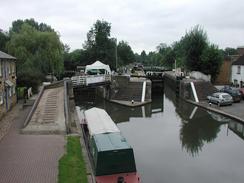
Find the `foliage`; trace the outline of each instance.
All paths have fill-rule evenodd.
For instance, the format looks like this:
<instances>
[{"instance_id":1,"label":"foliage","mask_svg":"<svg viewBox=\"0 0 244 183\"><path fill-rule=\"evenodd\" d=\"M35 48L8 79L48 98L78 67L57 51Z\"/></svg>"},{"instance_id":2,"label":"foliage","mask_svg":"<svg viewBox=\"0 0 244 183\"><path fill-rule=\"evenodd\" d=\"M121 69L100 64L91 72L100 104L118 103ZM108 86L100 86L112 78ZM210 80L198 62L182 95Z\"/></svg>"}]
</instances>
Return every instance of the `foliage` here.
<instances>
[{"instance_id":1,"label":"foliage","mask_svg":"<svg viewBox=\"0 0 244 183\"><path fill-rule=\"evenodd\" d=\"M111 24L105 21L97 20L96 22L87 33L87 39L84 44L82 49L78 49L71 52L70 53L66 52L65 53L64 61L66 70L76 70L76 65L85 65L90 64L98 60L99 60L106 64L110 65L111 68L114 69L116 68L116 50L117 52L117 66L122 66L130 63L135 61L135 56L131 48L128 43L124 41L120 41L117 46L117 42L116 38L111 38L110 35L111 28Z\"/></svg>"},{"instance_id":2,"label":"foliage","mask_svg":"<svg viewBox=\"0 0 244 183\"><path fill-rule=\"evenodd\" d=\"M228 47L223 50L224 56L237 55L238 53L237 49Z\"/></svg>"},{"instance_id":3,"label":"foliage","mask_svg":"<svg viewBox=\"0 0 244 183\"><path fill-rule=\"evenodd\" d=\"M9 36L7 32L4 32L0 30L0 51L2 51L6 52L7 51L6 48L6 44L9 40Z\"/></svg>"},{"instance_id":4,"label":"foliage","mask_svg":"<svg viewBox=\"0 0 244 183\"><path fill-rule=\"evenodd\" d=\"M86 57L88 61L88 63L92 63L97 60L99 60L106 64L109 64L113 69L116 67L115 56L116 44L115 39L110 38L111 24L105 21L103 21L97 20L96 22L87 34L87 40L83 46L86 51Z\"/></svg>"},{"instance_id":5,"label":"foliage","mask_svg":"<svg viewBox=\"0 0 244 183\"><path fill-rule=\"evenodd\" d=\"M212 81L216 81L215 80L219 72L222 62L223 58L222 55L217 46L213 45L211 45L204 49L204 50L202 54L200 60L201 58L201 71L206 74L210 74L211 76Z\"/></svg>"},{"instance_id":6,"label":"foliage","mask_svg":"<svg viewBox=\"0 0 244 183\"><path fill-rule=\"evenodd\" d=\"M127 65L135 61L135 56L131 48L128 43L124 41L120 41L117 47L118 63L120 64L118 64L119 66L126 65Z\"/></svg>"},{"instance_id":7,"label":"foliage","mask_svg":"<svg viewBox=\"0 0 244 183\"><path fill-rule=\"evenodd\" d=\"M83 157L82 158L81 148L80 144L79 137L73 137L69 136L67 140L67 152L59 161L59 167L58 182L61 183L86 183L88 182L87 178L86 173L85 163Z\"/></svg>"},{"instance_id":8,"label":"foliage","mask_svg":"<svg viewBox=\"0 0 244 183\"><path fill-rule=\"evenodd\" d=\"M181 39L180 44L182 45L183 51L182 49L183 54L182 56L184 61L184 65L185 65L187 69L197 71L201 71L201 56L205 48L207 48L208 44L207 39L207 35L205 31L199 26L195 26L190 32L187 32L185 36Z\"/></svg>"},{"instance_id":9,"label":"foliage","mask_svg":"<svg viewBox=\"0 0 244 183\"><path fill-rule=\"evenodd\" d=\"M32 27L36 30L42 32L54 32L54 29L50 28L52 27L44 23L40 23L40 24L37 22L32 18L30 19L21 20L19 19L17 20L12 22L12 27L10 29L10 34L13 33L19 33L21 31L23 24L26 24Z\"/></svg>"},{"instance_id":10,"label":"foliage","mask_svg":"<svg viewBox=\"0 0 244 183\"><path fill-rule=\"evenodd\" d=\"M31 86L36 89L37 87L47 74L51 73L57 76L59 76L63 70L63 51L64 47L59 38L58 34L55 32L48 26L44 24L38 24L33 19L24 21L18 20L13 22L13 26L10 30L10 39L7 45L8 52L18 58L17 63L17 81L19 85L24 86Z\"/></svg>"}]
</instances>

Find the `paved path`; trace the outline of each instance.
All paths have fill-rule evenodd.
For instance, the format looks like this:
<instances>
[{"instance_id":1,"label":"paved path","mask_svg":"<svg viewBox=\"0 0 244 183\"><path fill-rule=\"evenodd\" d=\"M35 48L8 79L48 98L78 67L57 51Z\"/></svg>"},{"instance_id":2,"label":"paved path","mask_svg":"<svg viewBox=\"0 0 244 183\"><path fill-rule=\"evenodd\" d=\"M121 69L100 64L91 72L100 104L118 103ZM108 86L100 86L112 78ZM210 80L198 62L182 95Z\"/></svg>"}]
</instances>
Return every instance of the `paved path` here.
<instances>
[{"instance_id":1,"label":"paved path","mask_svg":"<svg viewBox=\"0 0 244 183\"><path fill-rule=\"evenodd\" d=\"M33 134L65 134L66 132L65 120L64 111L64 88L65 87L61 86L60 87L48 89L45 89L43 94L37 107L29 123L26 128L22 130L24 133Z\"/></svg>"},{"instance_id":2,"label":"paved path","mask_svg":"<svg viewBox=\"0 0 244 183\"><path fill-rule=\"evenodd\" d=\"M58 161L63 154L64 150L65 141L64 136L60 135L23 135L19 134L19 129L23 126L24 120L30 108L21 109L21 105L19 103L0 123L2 123L5 121L11 121L12 125L7 135L4 136L0 141L0 182L3 183L52 183L57 182L58 168Z\"/></svg>"}]
</instances>

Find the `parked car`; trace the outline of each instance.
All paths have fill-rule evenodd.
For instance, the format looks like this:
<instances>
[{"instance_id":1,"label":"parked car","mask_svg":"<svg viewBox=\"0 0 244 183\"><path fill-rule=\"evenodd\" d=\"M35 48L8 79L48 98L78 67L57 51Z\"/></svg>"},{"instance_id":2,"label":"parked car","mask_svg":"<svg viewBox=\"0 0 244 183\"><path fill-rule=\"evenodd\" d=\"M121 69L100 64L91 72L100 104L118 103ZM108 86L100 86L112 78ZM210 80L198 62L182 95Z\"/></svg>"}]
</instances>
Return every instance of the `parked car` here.
<instances>
[{"instance_id":1,"label":"parked car","mask_svg":"<svg viewBox=\"0 0 244 183\"><path fill-rule=\"evenodd\" d=\"M243 101L244 99L244 88L240 88L239 91L241 94Z\"/></svg>"},{"instance_id":2,"label":"parked car","mask_svg":"<svg viewBox=\"0 0 244 183\"><path fill-rule=\"evenodd\" d=\"M233 101L233 100L232 96L227 93L219 92L215 92L217 93L213 93L211 96L207 96L207 98L209 102L209 103L213 103L219 105L217 106L226 105L232 105Z\"/></svg>"},{"instance_id":3,"label":"parked car","mask_svg":"<svg viewBox=\"0 0 244 183\"><path fill-rule=\"evenodd\" d=\"M219 91L222 92L230 94L232 97L234 102L240 102L241 100L241 93L239 92L240 91L234 88L228 87L230 86L226 86Z\"/></svg>"}]
</instances>

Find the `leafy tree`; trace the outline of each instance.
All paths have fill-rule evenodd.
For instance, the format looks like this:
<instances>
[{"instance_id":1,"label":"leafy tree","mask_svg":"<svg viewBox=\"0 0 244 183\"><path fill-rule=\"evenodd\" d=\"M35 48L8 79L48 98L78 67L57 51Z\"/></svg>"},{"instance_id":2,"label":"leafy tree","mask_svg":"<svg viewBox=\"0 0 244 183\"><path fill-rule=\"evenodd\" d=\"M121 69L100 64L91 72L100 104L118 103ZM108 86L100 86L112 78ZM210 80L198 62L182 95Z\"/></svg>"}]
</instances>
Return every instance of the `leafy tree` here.
<instances>
[{"instance_id":1,"label":"leafy tree","mask_svg":"<svg viewBox=\"0 0 244 183\"><path fill-rule=\"evenodd\" d=\"M9 40L9 36L7 32L4 32L0 30L0 50L2 51L6 51L4 52L8 51L6 49L6 44Z\"/></svg>"},{"instance_id":2,"label":"leafy tree","mask_svg":"<svg viewBox=\"0 0 244 183\"><path fill-rule=\"evenodd\" d=\"M237 49L228 47L226 48L225 48L224 52L224 56L237 55L238 53Z\"/></svg>"},{"instance_id":3,"label":"leafy tree","mask_svg":"<svg viewBox=\"0 0 244 183\"><path fill-rule=\"evenodd\" d=\"M64 47L59 38L58 34L53 31L41 31L36 29L36 24L25 23L21 23L21 20L13 22L13 26L11 29L10 40L7 44L8 52L18 58L17 65L18 70L17 75L18 80L17 81L19 85L25 85L28 83L35 82L32 87L37 88L38 84L43 80L44 76L51 73L59 76L63 70L63 53ZM22 24L20 28L19 29L19 24ZM30 21L34 23L34 21Z\"/></svg>"},{"instance_id":4,"label":"leafy tree","mask_svg":"<svg viewBox=\"0 0 244 183\"><path fill-rule=\"evenodd\" d=\"M120 41L117 47L118 58L119 64L120 65L126 65L135 61L135 56L131 48L128 43L124 41Z\"/></svg>"},{"instance_id":5,"label":"leafy tree","mask_svg":"<svg viewBox=\"0 0 244 183\"><path fill-rule=\"evenodd\" d=\"M141 61L144 65L145 64L147 59L147 55L145 51L143 50L140 55L141 57Z\"/></svg>"},{"instance_id":6,"label":"leafy tree","mask_svg":"<svg viewBox=\"0 0 244 183\"><path fill-rule=\"evenodd\" d=\"M191 31L186 33L186 34L180 41L175 43L173 47L174 47L177 62L179 61L184 64L184 65L188 70L193 71L198 71L202 72L206 74L211 74L212 78L212 82L213 81L215 80L220 68L222 61L221 51L216 46L212 45L210 45L208 41L206 32L199 26L195 26Z\"/></svg>"},{"instance_id":7,"label":"leafy tree","mask_svg":"<svg viewBox=\"0 0 244 183\"><path fill-rule=\"evenodd\" d=\"M115 68L115 55L116 43L114 39L110 38L111 24L105 21L103 21L97 20L96 22L87 34L87 40L83 46L86 51L87 51L86 55L89 62L90 63L94 62L96 60L100 60L104 63L110 65L110 67Z\"/></svg>"},{"instance_id":8,"label":"leafy tree","mask_svg":"<svg viewBox=\"0 0 244 183\"><path fill-rule=\"evenodd\" d=\"M207 35L205 31L199 26L197 24L190 32L186 32L186 35L181 39L180 44L182 45L183 49L183 55L182 55L187 69L192 70L201 71L201 59L200 59L204 49L208 46Z\"/></svg>"},{"instance_id":9,"label":"leafy tree","mask_svg":"<svg viewBox=\"0 0 244 183\"><path fill-rule=\"evenodd\" d=\"M10 29L10 34L13 33L19 33L21 31L22 27L23 24L27 24L32 27L41 32L54 32L54 29L53 29L48 25L44 23L40 23L40 24L37 22L32 18L31 19L19 20L21 19L15 20L17 21L12 22L12 27Z\"/></svg>"},{"instance_id":10,"label":"leafy tree","mask_svg":"<svg viewBox=\"0 0 244 183\"><path fill-rule=\"evenodd\" d=\"M214 45L211 45L204 49L204 50L201 56L201 61L202 69L201 67L202 72L206 74L210 74L211 76L212 81L216 81L215 80L219 72L222 62L223 58L220 51L219 51L218 47Z\"/></svg>"}]
</instances>

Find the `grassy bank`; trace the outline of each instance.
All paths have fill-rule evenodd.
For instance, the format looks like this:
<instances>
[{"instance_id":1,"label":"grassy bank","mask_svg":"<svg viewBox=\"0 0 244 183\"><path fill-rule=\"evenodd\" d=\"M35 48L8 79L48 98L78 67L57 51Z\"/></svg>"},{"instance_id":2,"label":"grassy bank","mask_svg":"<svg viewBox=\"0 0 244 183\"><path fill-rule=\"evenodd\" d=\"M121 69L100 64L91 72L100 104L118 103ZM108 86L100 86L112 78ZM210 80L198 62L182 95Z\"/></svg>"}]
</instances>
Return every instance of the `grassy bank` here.
<instances>
[{"instance_id":1,"label":"grassy bank","mask_svg":"<svg viewBox=\"0 0 244 183\"><path fill-rule=\"evenodd\" d=\"M67 147L66 145L67 152L59 161L59 168L58 183L88 183L86 174L85 163L82 156L80 143L79 138L80 137L73 137L69 136L67 140Z\"/></svg>"}]
</instances>

